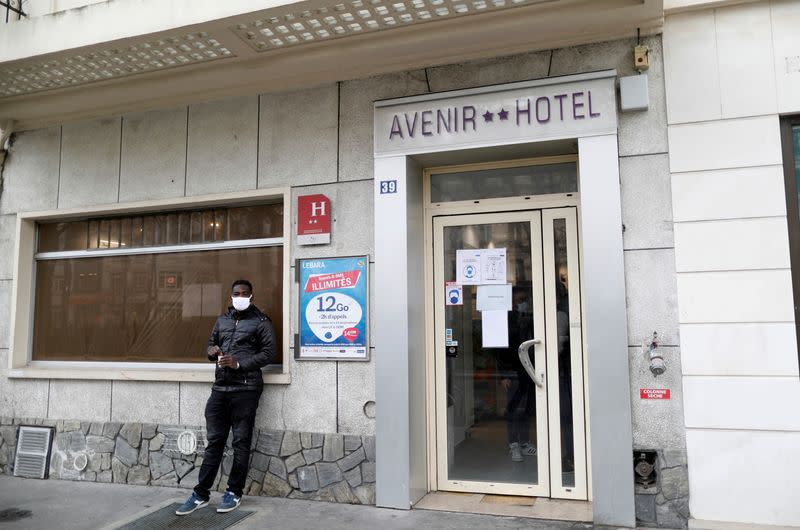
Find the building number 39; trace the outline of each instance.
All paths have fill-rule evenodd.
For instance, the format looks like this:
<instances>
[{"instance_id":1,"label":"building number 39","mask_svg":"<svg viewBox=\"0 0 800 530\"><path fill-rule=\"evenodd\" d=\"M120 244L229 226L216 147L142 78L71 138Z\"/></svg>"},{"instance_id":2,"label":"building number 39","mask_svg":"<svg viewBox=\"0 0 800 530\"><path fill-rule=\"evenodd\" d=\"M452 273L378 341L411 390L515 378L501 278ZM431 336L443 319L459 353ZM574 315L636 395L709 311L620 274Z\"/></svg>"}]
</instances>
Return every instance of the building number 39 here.
<instances>
[{"instance_id":1,"label":"building number 39","mask_svg":"<svg viewBox=\"0 0 800 530\"><path fill-rule=\"evenodd\" d=\"M386 180L380 182L380 194L393 194L397 193L397 180Z\"/></svg>"}]
</instances>

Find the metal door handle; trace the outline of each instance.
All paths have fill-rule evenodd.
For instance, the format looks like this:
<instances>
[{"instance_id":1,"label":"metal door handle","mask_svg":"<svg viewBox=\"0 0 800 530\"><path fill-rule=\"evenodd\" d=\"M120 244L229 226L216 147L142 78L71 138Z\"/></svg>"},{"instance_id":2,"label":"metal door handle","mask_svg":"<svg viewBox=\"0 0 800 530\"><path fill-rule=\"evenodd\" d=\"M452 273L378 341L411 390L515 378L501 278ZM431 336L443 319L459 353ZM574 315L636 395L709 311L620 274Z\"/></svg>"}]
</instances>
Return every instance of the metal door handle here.
<instances>
[{"instance_id":1,"label":"metal door handle","mask_svg":"<svg viewBox=\"0 0 800 530\"><path fill-rule=\"evenodd\" d=\"M544 386L544 381L542 376L536 374L534 367L531 362L528 352L530 347L542 343L541 339L532 339L522 342L518 349L518 355L521 362L526 371L536 385L541 388Z\"/></svg>"}]
</instances>

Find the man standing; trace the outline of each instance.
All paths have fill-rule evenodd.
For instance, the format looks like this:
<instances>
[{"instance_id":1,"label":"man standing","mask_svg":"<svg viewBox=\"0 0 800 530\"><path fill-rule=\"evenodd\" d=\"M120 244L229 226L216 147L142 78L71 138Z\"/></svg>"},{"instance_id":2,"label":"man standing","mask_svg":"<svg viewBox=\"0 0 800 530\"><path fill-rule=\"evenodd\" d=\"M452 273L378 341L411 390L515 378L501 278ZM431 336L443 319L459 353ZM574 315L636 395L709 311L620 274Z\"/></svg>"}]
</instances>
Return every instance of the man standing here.
<instances>
[{"instance_id":1,"label":"man standing","mask_svg":"<svg viewBox=\"0 0 800 530\"><path fill-rule=\"evenodd\" d=\"M189 499L176 511L176 515L186 515L208 504L212 487L222 459L229 431L233 429L233 443L234 457L226 491L216 511L220 513L231 511L240 505L248 469L251 443L256 413L263 387L263 382L261 369L274 359L276 352L274 332L270 319L252 304L254 290L248 280L236 280L232 286L231 299L232 305L225 314L218 317L208 343L207 358L216 362L215 381L205 409L207 443L198 483Z\"/></svg>"}]
</instances>

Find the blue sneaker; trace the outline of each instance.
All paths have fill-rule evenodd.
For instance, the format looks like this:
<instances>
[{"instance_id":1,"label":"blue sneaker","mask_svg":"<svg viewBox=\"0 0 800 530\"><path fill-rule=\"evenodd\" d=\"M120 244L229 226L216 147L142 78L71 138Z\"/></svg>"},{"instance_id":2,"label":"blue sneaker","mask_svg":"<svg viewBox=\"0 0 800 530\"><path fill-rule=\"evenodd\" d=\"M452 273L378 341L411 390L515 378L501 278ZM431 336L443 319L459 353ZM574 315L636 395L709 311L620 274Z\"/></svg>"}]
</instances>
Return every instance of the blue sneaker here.
<instances>
[{"instance_id":1,"label":"blue sneaker","mask_svg":"<svg viewBox=\"0 0 800 530\"><path fill-rule=\"evenodd\" d=\"M239 506L241 502L241 497L237 496L231 491L226 491L224 494L222 499L218 506L216 511L219 513L224 513L229 512L233 510Z\"/></svg>"},{"instance_id":2,"label":"blue sneaker","mask_svg":"<svg viewBox=\"0 0 800 530\"><path fill-rule=\"evenodd\" d=\"M175 513L180 516L189 514L200 508L207 506L209 501L201 499L194 491L184 504L177 509Z\"/></svg>"}]
</instances>

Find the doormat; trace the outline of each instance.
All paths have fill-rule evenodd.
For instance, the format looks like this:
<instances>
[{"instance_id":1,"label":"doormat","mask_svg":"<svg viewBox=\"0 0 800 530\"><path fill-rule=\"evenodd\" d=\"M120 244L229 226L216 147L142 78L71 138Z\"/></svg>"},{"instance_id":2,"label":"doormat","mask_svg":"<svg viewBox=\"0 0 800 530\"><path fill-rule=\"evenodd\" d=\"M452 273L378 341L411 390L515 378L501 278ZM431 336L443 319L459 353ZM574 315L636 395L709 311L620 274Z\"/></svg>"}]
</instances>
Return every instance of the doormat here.
<instances>
[{"instance_id":1,"label":"doormat","mask_svg":"<svg viewBox=\"0 0 800 530\"><path fill-rule=\"evenodd\" d=\"M253 511L237 509L227 513L217 513L215 508L211 507L201 508L190 514L183 516L176 516L175 512L182 504L176 503L150 513L136 520L119 527L117 530L215 530L225 530L253 514Z\"/></svg>"}]
</instances>

